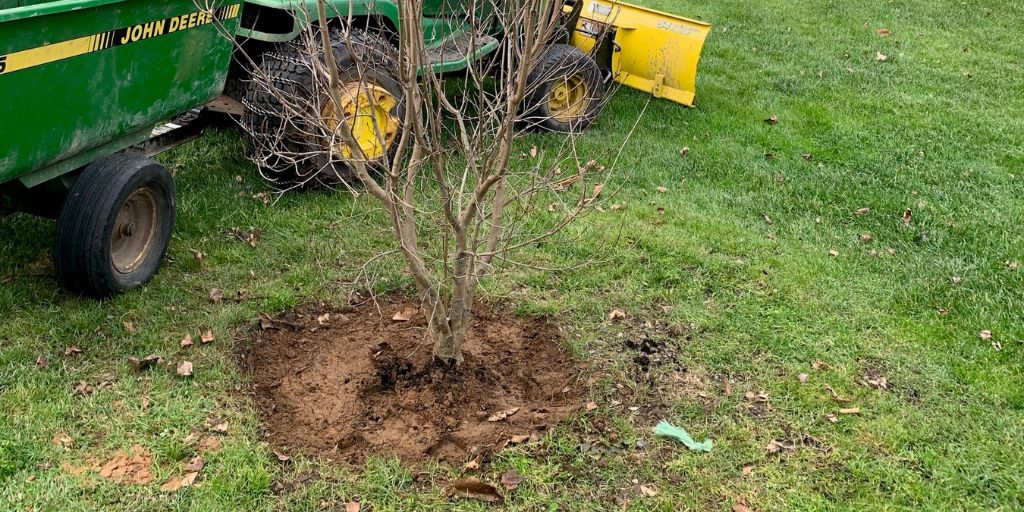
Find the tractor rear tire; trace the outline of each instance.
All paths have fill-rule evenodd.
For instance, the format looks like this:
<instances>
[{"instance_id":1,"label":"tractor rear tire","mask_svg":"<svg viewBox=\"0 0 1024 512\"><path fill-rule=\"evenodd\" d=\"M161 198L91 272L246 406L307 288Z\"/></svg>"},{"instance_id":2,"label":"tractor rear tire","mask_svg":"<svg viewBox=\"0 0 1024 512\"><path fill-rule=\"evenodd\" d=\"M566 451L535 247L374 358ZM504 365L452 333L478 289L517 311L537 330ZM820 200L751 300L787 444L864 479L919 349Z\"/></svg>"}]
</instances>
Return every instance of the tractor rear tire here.
<instances>
[{"instance_id":1,"label":"tractor rear tire","mask_svg":"<svg viewBox=\"0 0 1024 512\"><path fill-rule=\"evenodd\" d=\"M353 171L344 159L329 150L327 142L309 134L318 130L303 120L322 113L311 111L299 116L288 115L294 108L283 105L278 95L309 100L314 96L311 58L322 59L323 52L317 35L315 48L311 49L298 40L279 44L263 54L260 73L271 82L270 86L253 79L248 82L243 103L245 109L241 122L251 138L261 173L273 186L283 189L330 186L353 181ZM340 29L331 29L330 40L342 84L364 81L385 90L397 102L391 113L399 120L404 116L403 89L395 74L398 66L396 49L385 39L377 34L350 28L347 39ZM383 155L367 162L372 170L379 170L393 155L397 144L390 144ZM327 105L331 101L326 97L307 102L313 105ZM361 77L357 68L357 62L363 67ZM304 155L296 159L291 155Z\"/></svg>"},{"instance_id":2,"label":"tractor rear tire","mask_svg":"<svg viewBox=\"0 0 1024 512\"><path fill-rule=\"evenodd\" d=\"M593 123L603 107L605 87L600 68L594 59L577 48L566 44L553 44L547 47L528 75L522 120L534 127L554 132L569 133L580 133Z\"/></svg>"},{"instance_id":3,"label":"tractor rear tire","mask_svg":"<svg viewBox=\"0 0 1024 512\"><path fill-rule=\"evenodd\" d=\"M173 179L165 167L151 159L135 155L119 154L103 158L87 166L72 185L58 218L53 254L54 263L60 283L70 291L97 298L109 297L145 284L158 272L170 241L174 225L176 201Z\"/></svg>"}]
</instances>

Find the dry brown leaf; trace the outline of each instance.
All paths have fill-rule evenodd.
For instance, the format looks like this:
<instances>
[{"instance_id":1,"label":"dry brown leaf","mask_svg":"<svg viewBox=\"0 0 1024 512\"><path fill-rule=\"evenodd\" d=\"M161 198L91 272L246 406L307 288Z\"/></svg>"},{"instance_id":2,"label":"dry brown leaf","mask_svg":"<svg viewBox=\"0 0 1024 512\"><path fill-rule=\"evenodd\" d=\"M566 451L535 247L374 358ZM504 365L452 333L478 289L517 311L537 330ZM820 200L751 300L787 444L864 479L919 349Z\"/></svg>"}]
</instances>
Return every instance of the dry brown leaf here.
<instances>
[{"instance_id":1,"label":"dry brown leaf","mask_svg":"<svg viewBox=\"0 0 1024 512\"><path fill-rule=\"evenodd\" d=\"M353 501L351 501L346 504L345 511L348 512L360 512L361 508L361 507L360 503Z\"/></svg>"},{"instance_id":2,"label":"dry brown leaf","mask_svg":"<svg viewBox=\"0 0 1024 512\"><path fill-rule=\"evenodd\" d=\"M474 477L462 477L452 482L451 484L455 494L460 497L469 498L491 503L501 502L503 499L495 487L485 483Z\"/></svg>"},{"instance_id":3,"label":"dry brown leaf","mask_svg":"<svg viewBox=\"0 0 1024 512\"><path fill-rule=\"evenodd\" d=\"M751 512L750 508L744 504L740 503L737 503L732 506L732 512Z\"/></svg>"},{"instance_id":4,"label":"dry brown leaf","mask_svg":"<svg viewBox=\"0 0 1024 512\"><path fill-rule=\"evenodd\" d=\"M536 158L538 154L538 149L536 145L532 146L529 153L532 158Z\"/></svg>"},{"instance_id":5,"label":"dry brown leaf","mask_svg":"<svg viewBox=\"0 0 1024 512\"><path fill-rule=\"evenodd\" d=\"M766 447L767 452L772 454L777 453L783 450L792 450L796 448L792 445L788 445L778 440L772 439Z\"/></svg>"},{"instance_id":6,"label":"dry brown leaf","mask_svg":"<svg viewBox=\"0 0 1024 512\"><path fill-rule=\"evenodd\" d=\"M912 216L912 211L910 208L906 208L904 211L901 219L904 226L909 226L911 222Z\"/></svg>"},{"instance_id":7,"label":"dry brown leaf","mask_svg":"<svg viewBox=\"0 0 1024 512\"><path fill-rule=\"evenodd\" d=\"M991 340L993 337L992 332L989 330L983 330L979 332L979 337L983 340Z\"/></svg>"},{"instance_id":8,"label":"dry brown leaf","mask_svg":"<svg viewBox=\"0 0 1024 512\"><path fill-rule=\"evenodd\" d=\"M83 396L91 394L94 392L94 388L88 382L84 381L79 381L73 389L73 394Z\"/></svg>"},{"instance_id":9,"label":"dry brown leaf","mask_svg":"<svg viewBox=\"0 0 1024 512\"><path fill-rule=\"evenodd\" d=\"M209 299L211 303L215 304L220 303L224 299L225 295L223 291L216 288L212 288L209 293Z\"/></svg>"},{"instance_id":10,"label":"dry brown leaf","mask_svg":"<svg viewBox=\"0 0 1024 512\"><path fill-rule=\"evenodd\" d=\"M752 474L754 467L751 465L747 465L742 468L742 473L744 476L748 476Z\"/></svg>"},{"instance_id":11,"label":"dry brown leaf","mask_svg":"<svg viewBox=\"0 0 1024 512\"><path fill-rule=\"evenodd\" d=\"M143 371L155 366L162 365L164 361L163 358L155 354L151 354L140 359L133 357L129 357L129 361L137 371Z\"/></svg>"},{"instance_id":12,"label":"dry brown leaf","mask_svg":"<svg viewBox=\"0 0 1024 512\"><path fill-rule=\"evenodd\" d=\"M626 317L626 312L621 309L613 309L608 315L609 320L614 321L622 319Z\"/></svg>"},{"instance_id":13,"label":"dry brown leaf","mask_svg":"<svg viewBox=\"0 0 1024 512\"><path fill-rule=\"evenodd\" d=\"M873 236L869 233L861 233L858 237L860 241L865 243L870 242L873 238Z\"/></svg>"},{"instance_id":14,"label":"dry brown leaf","mask_svg":"<svg viewBox=\"0 0 1024 512\"><path fill-rule=\"evenodd\" d=\"M186 347L194 345L193 344L193 339L191 335L192 334L188 334L182 338L180 342L180 346L182 347Z\"/></svg>"},{"instance_id":15,"label":"dry brown leaf","mask_svg":"<svg viewBox=\"0 0 1024 512\"><path fill-rule=\"evenodd\" d=\"M763 214L763 218L766 224L771 225L775 224L774 223L772 219L766 214Z\"/></svg>"},{"instance_id":16,"label":"dry brown leaf","mask_svg":"<svg viewBox=\"0 0 1024 512\"><path fill-rule=\"evenodd\" d=\"M800 383L806 383L809 377L810 376L806 373L802 373L798 374L797 378Z\"/></svg>"},{"instance_id":17,"label":"dry brown leaf","mask_svg":"<svg viewBox=\"0 0 1024 512\"><path fill-rule=\"evenodd\" d=\"M509 444L514 445L523 443L530 440L532 436L529 434L520 434L518 435L514 435L509 438Z\"/></svg>"},{"instance_id":18,"label":"dry brown leaf","mask_svg":"<svg viewBox=\"0 0 1024 512\"><path fill-rule=\"evenodd\" d=\"M497 412L488 417L488 422L496 422L504 420L508 417L513 415L519 411L520 407L515 407L509 409Z\"/></svg>"},{"instance_id":19,"label":"dry brown leaf","mask_svg":"<svg viewBox=\"0 0 1024 512\"><path fill-rule=\"evenodd\" d=\"M839 254L839 252L835 249L830 249L828 252L829 255L834 258L838 256Z\"/></svg>"},{"instance_id":20,"label":"dry brown leaf","mask_svg":"<svg viewBox=\"0 0 1024 512\"><path fill-rule=\"evenodd\" d=\"M597 198L603 189L605 184L601 183L595 183L593 187L592 193L590 198L590 202Z\"/></svg>"},{"instance_id":21,"label":"dry brown leaf","mask_svg":"<svg viewBox=\"0 0 1024 512\"><path fill-rule=\"evenodd\" d=\"M331 317L329 313L323 313L325 314L317 316L317 321L319 325L324 325L330 322Z\"/></svg>"},{"instance_id":22,"label":"dry brown leaf","mask_svg":"<svg viewBox=\"0 0 1024 512\"><path fill-rule=\"evenodd\" d=\"M598 406L595 402L591 401L585 405L585 407L587 411L591 411L596 410Z\"/></svg>"},{"instance_id":23,"label":"dry brown leaf","mask_svg":"<svg viewBox=\"0 0 1024 512\"><path fill-rule=\"evenodd\" d=\"M886 28L879 28L877 32L878 36L882 37L886 37L891 35L892 33L890 29Z\"/></svg>"},{"instance_id":24,"label":"dry brown leaf","mask_svg":"<svg viewBox=\"0 0 1024 512\"><path fill-rule=\"evenodd\" d=\"M516 489L520 483L524 482L524 477L519 474L515 469L511 469L502 475L502 476L500 481L507 491L512 491Z\"/></svg>"},{"instance_id":25,"label":"dry brown leaf","mask_svg":"<svg viewBox=\"0 0 1024 512\"><path fill-rule=\"evenodd\" d=\"M876 51L876 61L883 62L888 60L888 56L879 51Z\"/></svg>"},{"instance_id":26,"label":"dry brown leaf","mask_svg":"<svg viewBox=\"0 0 1024 512\"><path fill-rule=\"evenodd\" d=\"M122 322L125 331L129 333L129 334L133 334L137 332L136 328L133 322L129 321Z\"/></svg>"},{"instance_id":27,"label":"dry brown leaf","mask_svg":"<svg viewBox=\"0 0 1024 512\"><path fill-rule=\"evenodd\" d=\"M660 186L656 188L656 191L659 193L667 193L669 189L663 186Z\"/></svg>"},{"instance_id":28,"label":"dry brown leaf","mask_svg":"<svg viewBox=\"0 0 1024 512\"><path fill-rule=\"evenodd\" d=\"M640 492L645 496L650 497L654 497L658 495L658 491L656 487L644 485L640 485Z\"/></svg>"},{"instance_id":29,"label":"dry brown leaf","mask_svg":"<svg viewBox=\"0 0 1024 512\"><path fill-rule=\"evenodd\" d=\"M842 403L846 403L850 401L850 399L843 396L837 393L831 385L825 384L824 387L830 394L834 401Z\"/></svg>"},{"instance_id":30,"label":"dry brown leaf","mask_svg":"<svg viewBox=\"0 0 1024 512\"><path fill-rule=\"evenodd\" d=\"M288 462L292 458L288 455L283 453L276 450L272 450L273 453L279 462Z\"/></svg>"},{"instance_id":31,"label":"dry brown leaf","mask_svg":"<svg viewBox=\"0 0 1024 512\"><path fill-rule=\"evenodd\" d=\"M679 153L681 156L685 156L690 152L690 148L685 146L680 149Z\"/></svg>"},{"instance_id":32,"label":"dry brown leaf","mask_svg":"<svg viewBox=\"0 0 1024 512\"><path fill-rule=\"evenodd\" d=\"M209 329L203 333L200 337L200 341L203 343L209 343L215 341L215 336L212 330L213 329Z\"/></svg>"},{"instance_id":33,"label":"dry brown leaf","mask_svg":"<svg viewBox=\"0 0 1024 512\"><path fill-rule=\"evenodd\" d=\"M59 431L55 433L52 439L53 443L63 448L67 448L73 445L74 442L72 438L63 431Z\"/></svg>"},{"instance_id":34,"label":"dry brown leaf","mask_svg":"<svg viewBox=\"0 0 1024 512\"><path fill-rule=\"evenodd\" d=\"M767 124L772 125L774 125L778 124L779 120L777 116L776 115L772 115L770 116L764 120Z\"/></svg>"},{"instance_id":35,"label":"dry brown leaf","mask_svg":"<svg viewBox=\"0 0 1024 512\"><path fill-rule=\"evenodd\" d=\"M225 420L210 424L208 428L209 431L220 433L227 433L229 429L229 423Z\"/></svg>"},{"instance_id":36,"label":"dry brown leaf","mask_svg":"<svg viewBox=\"0 0 1024 512\"><path fill-rule=\"evenodd\" d=\"M870 213L871 209L867 207L861 207L863 208L859 208L853 212L854 217L855 216L862 216L867 214Z\"/></svg>"},{"instance_id":37,"label":"dry brown leaf","mask_svg":"<svg viewBox=\"0 0 1024 512\"><path fill-rule=\"evenodd\" d=\"M838 422L838 417L834 414L830 413L826 415L826 418L829 422L834 423Z\"/></svg>"},{"instance_id":38,"label":"dry brown leaf","mask_svg":"<svg viewBox=\"0 0 1024 512\"><path fill-rule=\"evenodd\" d=\"M853 407L849 408L843 408L838 411L841 414L848 415L859 414L861 411L859 407Z\"/></svg>"},{"instance_id":39,"label":"dry brown leaf","mask_svg":"<svg viewBox=\"0 0 1024 512\"><path fill-rule=\"evenodd\" d=\"M405 322L410 321L417 314L418 310L417 308L410 306L395 313L392 317L392 321Z\"/></svg>"},{"instance_id":40,"label":"dry brown leaf","mask_svg":"<svg viewBox=\"0 0 1024 512\"><path fill-rule=\"evenodd\" d=\"M48 366L48 362L46 357L43 355L39 355L36 360L36 367L39 369L44 369Z\"/></svg>"},{"instance_id":41,"label":"dry brown leaf","mask_svg":"<svg viewBox=\"0 0 1024 512\"><path fill-rule=\"evenodd\" d=\"M812 364L813 369L817 370L826 369L831 369L830 365L824 362L819 360L814 360Z\"/></svg>"},{"instance_id":42,"label":"dry brown leaf","mask_svg":"<svg viewBox=\"0 0 1024 512\"><path fill-rule=\"evenodd\" d=\"M69 346L64 350L64 354L65 356L81 354L83 351L79 348L76 346Z\"/></svg>"},{"instance_id":43,"label":"dry brown leaf","mask_svg":"<svg viewBox=\"0 0 1024 512\"><path fill-rule=\"evenodd\" d=\"M193 376L193 364L189 361L181 361L177 366L176 372L179 376L188 377Z\"/></svg>"}]
</instances>

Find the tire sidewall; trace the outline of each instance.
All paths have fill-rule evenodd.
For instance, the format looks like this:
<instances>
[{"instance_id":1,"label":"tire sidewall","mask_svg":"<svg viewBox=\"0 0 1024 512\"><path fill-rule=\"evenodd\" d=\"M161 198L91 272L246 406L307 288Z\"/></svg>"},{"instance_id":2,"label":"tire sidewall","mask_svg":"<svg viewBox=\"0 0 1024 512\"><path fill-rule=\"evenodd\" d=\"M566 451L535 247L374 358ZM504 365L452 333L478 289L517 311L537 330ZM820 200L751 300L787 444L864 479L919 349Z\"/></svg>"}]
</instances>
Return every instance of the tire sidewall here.
<instances>
[{"instance_id":1,"label":"tire sidewall","mask_svg":"<svg viewBox=\"0 0 1024 512\"><path fill-rule=\"evenodd\" d=\"M573 46L562 44L553 44L547 48L530 73L528 80L529 91L523 120L536 127L550 131L568 133L581 132L592 124L602 109L604 101L604 85L599 66L591 57ZM552 89L559 80L570 75L580 76L586 83L590 97L586 110L570 122L564 122L554 118L549 108L548 99ZM571 75L565 71L575 71Z\"/></svg>"}]
</instances>

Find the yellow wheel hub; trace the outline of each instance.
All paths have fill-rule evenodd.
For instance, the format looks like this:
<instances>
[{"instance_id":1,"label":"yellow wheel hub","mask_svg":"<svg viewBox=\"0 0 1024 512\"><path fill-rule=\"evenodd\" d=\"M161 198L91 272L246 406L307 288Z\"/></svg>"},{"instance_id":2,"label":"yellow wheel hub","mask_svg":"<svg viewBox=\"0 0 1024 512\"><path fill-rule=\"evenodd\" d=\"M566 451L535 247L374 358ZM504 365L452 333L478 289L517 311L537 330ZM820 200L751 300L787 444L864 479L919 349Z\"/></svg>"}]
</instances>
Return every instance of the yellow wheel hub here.
<instances>
[{"instance_id":1,"label":"yellow wheel hub","mask_svg":"<svg viewBox=\"0 0 1024 512\"><path fill-rule=\"evenodd\" d=\"M393 113L399 101L386 89L371 83L352 82L341 86L339 92L340 108L352 129L352 135L366 160L376 160L385 156L393 143L399 130L400 121ZM340 123L332 101L328 101L321 111L322 117L328 128L336 134L340 128ZM346 159L358 159L358 154L346 142L336 142L333 147L334 152ZM335 136L334 141L342 138Z\"/></svg>"},{"instance_id":2,"label":"yellow wheel hub","mask_svg":"<svg viewBox=\"0 0 1024 512\"><path fill-rule=\"evenodd\" d=\"M550 91L548 101L549 111L554 119L561 122L570 123L586 112L590 102L590 93L586 81L581 77L573 75L564 77L555 82Z\"/></svg>"}]
</instances>

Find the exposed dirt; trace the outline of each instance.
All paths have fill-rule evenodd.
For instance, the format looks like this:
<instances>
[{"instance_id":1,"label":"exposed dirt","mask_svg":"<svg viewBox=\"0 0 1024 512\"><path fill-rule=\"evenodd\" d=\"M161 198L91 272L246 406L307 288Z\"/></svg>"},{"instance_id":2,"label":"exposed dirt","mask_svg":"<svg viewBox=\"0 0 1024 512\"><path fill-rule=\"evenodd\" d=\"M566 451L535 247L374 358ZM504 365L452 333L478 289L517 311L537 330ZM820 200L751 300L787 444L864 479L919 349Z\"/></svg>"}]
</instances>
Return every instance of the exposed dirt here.
<instances>
[{"instance_id":1,"label":"exposed dirt","mask_svg":"<svg viewBox=\"0 0 1024 512\"><path fill-rule=\"evenodd\" d=\"M473 457L482 458L510 443L525 442L580 408L580 366L561 344L558 328L543 317L525 318L484 305L477 305L464 347L465 362L457 369L444 368L431 362L432 345L427 336L425 316L420 311L408 321L394 321L393 316L418 305L396 297L377 301L381 309L371 302L357 307L308 306L289 311L274 319L262 319L256 339L241 357L252 378L257 402L270 444L281 454L304 453L357 464L369 454L396 455L409 462L432 458L448 462L464 462Z\"/></svg>"}]
</instances>

